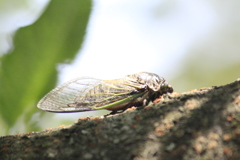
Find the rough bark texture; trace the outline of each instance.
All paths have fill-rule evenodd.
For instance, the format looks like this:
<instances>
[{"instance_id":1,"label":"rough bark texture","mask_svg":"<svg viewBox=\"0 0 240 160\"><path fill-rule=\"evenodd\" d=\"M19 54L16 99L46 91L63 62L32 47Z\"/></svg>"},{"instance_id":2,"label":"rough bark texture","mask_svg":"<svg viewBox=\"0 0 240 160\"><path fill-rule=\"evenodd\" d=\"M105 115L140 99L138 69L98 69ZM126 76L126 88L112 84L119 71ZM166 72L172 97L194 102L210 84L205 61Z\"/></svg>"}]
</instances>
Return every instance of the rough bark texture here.
<instances>
[{"instance_id":1,"label":"rough bark texture","mask_svg":"<svg viewBox=\"0 0 240 160\"><path fill-rule=\"evenodd\" d=\"M183 93L176 93L165 95L152 104L144 108L131 108L122 113L111 115L104 117L85 118L81 119L70 127L59 128L40 132L35 132L19 135L13 135L5 136L0 138L0 160L10 160L16 159L20 160L37 159L59 159L70 160L74 159L115 160L131 160L129 159L140 160L146 159L155 160L171 160L182 159L186 160L223 159L240 159L240 79L232 83L218 87L204 88Z\"/></svg>"}]
</instances>

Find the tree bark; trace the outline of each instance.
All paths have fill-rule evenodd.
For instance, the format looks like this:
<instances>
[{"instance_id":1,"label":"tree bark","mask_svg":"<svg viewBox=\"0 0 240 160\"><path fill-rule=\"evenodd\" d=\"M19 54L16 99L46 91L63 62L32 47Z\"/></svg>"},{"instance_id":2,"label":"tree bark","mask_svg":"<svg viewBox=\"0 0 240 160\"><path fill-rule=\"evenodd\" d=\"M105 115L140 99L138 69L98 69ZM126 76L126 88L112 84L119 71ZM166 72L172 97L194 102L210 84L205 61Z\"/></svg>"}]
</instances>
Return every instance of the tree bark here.
<instances>
[{"instance_id":1,"label":"tree bark","mask_svg":"<svg viewBox=\"0 0 240 160\"><path fill-rule=\"evenodd\" d=\"M103 117L83 118L71 126L38 132L33 132L20 135L11 135L0 137L0 159L3 160L19 160L42 159L46 160L57 159L72 160L79 159L88 160L92 159L97 160L128 160L132 159L137 160L171 160L182 159L186 160L223 159L240 159L240 78L237 81L223 86L204 88L183 93L174 93L165 95L156 100L155 102L144 108L137 108L133 107L121 113L110 115Z\"/></svg>"}]
</instances>

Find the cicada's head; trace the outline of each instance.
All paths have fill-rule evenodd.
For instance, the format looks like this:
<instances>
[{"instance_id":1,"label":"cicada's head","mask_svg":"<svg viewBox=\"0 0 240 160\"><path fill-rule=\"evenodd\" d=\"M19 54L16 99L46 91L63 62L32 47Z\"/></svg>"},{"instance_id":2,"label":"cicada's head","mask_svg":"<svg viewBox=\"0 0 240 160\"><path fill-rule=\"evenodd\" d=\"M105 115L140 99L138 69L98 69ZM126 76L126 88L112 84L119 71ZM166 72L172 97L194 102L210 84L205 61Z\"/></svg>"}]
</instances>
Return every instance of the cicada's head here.
<instances>
[{"instance_id":1,"label":"cicada's head","mask_svg":"<svg viewBox=\"0 0 240 160\"><path fill-rule=\"evenodd\" d=\"M166 82L165 82L161 84L160 91L159 89L160 94L168 93L172 93L174 91L172 86Z\"/></svg>"},{"instance_id":2,"label":"cicada's head","mask_svg":"<svg viewBox=\"0 0 240 160\"><path fill-rule=\"evenodd\" d=\"M154 92L160 92L160 94L169 93L167 92L172 93L173 91L173 90L172 86L167 83L164 78L159 76L159 75L152 73L145 72L141 72L136 74L138 76L136 76L139 83L144 84L146 84L150 90L151 89Z\"/></svg>"}]
</instances>

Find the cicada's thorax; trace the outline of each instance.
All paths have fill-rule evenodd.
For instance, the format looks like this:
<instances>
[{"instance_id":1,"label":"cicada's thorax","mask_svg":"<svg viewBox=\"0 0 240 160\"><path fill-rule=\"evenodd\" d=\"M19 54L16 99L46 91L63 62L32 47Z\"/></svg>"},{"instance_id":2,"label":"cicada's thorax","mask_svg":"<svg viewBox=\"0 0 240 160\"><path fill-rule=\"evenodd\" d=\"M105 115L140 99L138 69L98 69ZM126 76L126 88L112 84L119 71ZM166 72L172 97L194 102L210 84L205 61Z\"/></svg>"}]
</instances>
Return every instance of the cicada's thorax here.
<instances>
[{"instance_id":1,"label":"cicada's thorax","mask_svg":"<svg viewBox=\"0 0 240 160\"><path fill-rule=\"evenodd\" d=\"M159 76L159 75L152 73L144 72L140 72L135 74L129 75L126 77L130 79L129 80L135 83L141 84L147 91L148 95L144 97L145 100L152 101L161 95L165 93L172 93L173 91L173 90L172 86L167 83L164 78ZM140 99L139 101L141 101Z\"/></svg>"},{"instance_id":2,"label":"cicada's thorax","mask_svg":"<svg viewBox=\"0 0 240 160\"><path fill-rule=\"evenodd\" d=\"M165 83L165 79L161 77L156 74L145 72L142 72L138 73L126 76L128 77L130 81L146 86L149 90L151 90L155 92L159 91L161 89L161 85Z\"/></svg>"}]
</instances>

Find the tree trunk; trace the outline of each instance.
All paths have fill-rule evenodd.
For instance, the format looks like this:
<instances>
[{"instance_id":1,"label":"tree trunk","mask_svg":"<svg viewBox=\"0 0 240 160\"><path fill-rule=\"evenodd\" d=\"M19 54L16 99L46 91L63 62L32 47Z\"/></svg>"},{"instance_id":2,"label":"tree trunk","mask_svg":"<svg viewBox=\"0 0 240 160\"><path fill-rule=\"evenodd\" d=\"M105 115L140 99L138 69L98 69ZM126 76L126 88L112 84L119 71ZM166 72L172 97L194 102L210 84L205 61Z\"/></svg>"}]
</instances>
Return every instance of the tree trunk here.
<instances>
[{"instance_id":1,"label":"tree trunk","mask_svg":"<svg viewBox=\"0 0 240 160\"><path fill-rule=\"evenodd\" d=\"M240 79L232 83L219 87L203 88L199 90L194 90L180 94L175 92L161 97L152 104L144 108L137 108L133 107L121 113L110 115L104 117L82 118L76 123L69 127L61 128L39 132L33 132L20 135L13 135L5 136L0 138L0 160L10 160L55 159L74 160L78 159L109 160L128 160L132 159L137 160L175 160L184 159L188 160L221 159L240 159Z\"/></svg>"}]
</instances>

